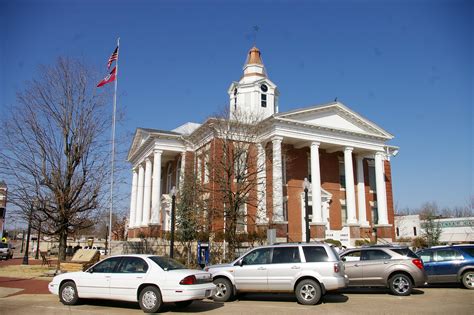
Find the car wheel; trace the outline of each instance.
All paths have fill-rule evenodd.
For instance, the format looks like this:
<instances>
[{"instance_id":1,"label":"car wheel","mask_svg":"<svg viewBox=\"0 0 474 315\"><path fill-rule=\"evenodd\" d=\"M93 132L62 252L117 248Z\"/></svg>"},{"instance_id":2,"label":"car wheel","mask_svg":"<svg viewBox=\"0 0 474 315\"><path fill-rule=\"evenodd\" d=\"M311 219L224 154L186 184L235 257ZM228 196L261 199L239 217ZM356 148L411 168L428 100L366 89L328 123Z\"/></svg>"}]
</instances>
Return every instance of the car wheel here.
<instances>
[{"instance_id":1,"label":"car wheel","mask_svg":"<svg viewBox=\"0 0 474 315\"><path fill-rule=\"evenodd\" d=\"M320 301L322 294L320 285L314 280L307 279L300 281L296 287L295 294L297 299L300 304L307 305L315 305Z\"/></svg>"},{"instance_id":2,"label":"car wheel","mask_svg":"<svg viewBox=\"0 0 474 315\"><path fill-rule=\"evenodd\" d=\"M410 295L413 286L411 280L407 275L403 274L396 274L390 278L389 281L389 287L392 294L399 296L405 296Z\"/></svg>"},{"instance_id":3,"label":"car wheel","mask_svg":"<svg viewBox=\"0 0 474 315\"><path fill-rule=\"evenodd\" d=\"M191 303L192 305L193 300L186 300L188 301L183 301L175 302L176 306L182 308L184 308L190 305Z\"/></svg>"},{"instance_id":4,"label":"car wheel","mask_svg":"<svg viewBox=\"0 0 474 315\"><path fill-rule=\"evenodd\" d=\"M469 270L469 271L464 272L462 276L462 283L465 288L470 289L474 289L474 272L473 270Z\"/></svg>"},{"instance_id":5,"label":"car wheel","mask_svg":"<svg viewBox=\"0 0 474 315\"><path fill-rule=\"evenodd\" d=\"M147 286L141 290L139 297L139 304L141 309L146 313L155 313L159 311L163 304L162 301L161 294L158 288L154 286Z\"/></svg>"},{"instance_id":6,"label":"car wheel","mask_svg":"<svg viewBox=\"0 0 474 315\"><path fill-rule=\"evenodd\" d=\"M65 305L76 305L79 299L76 286L74 282L72 281L67 281L60 287L59 294L60 301Z\"/></svg>"},{"instance_id":7,"label":"car wheel","mask_svg":"<svg viewBox=\"0 0 474 315\"><path fill-rule=\"evenodd\" d=\"M224 278L218 278L213 281L216 286L216 290L214 295L213 296L213 300L219 302L225 302L229 300L232 296L232 285L230 281Z\"/></svg>"}]
</instances>

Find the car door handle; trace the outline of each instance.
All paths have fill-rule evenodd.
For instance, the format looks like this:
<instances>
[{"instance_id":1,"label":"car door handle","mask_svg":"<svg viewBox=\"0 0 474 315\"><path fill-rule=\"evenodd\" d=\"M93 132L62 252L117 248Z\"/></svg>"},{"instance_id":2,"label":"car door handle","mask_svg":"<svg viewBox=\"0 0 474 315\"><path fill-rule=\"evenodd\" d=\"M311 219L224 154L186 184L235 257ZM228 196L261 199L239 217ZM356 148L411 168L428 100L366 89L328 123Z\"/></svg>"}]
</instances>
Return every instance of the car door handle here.
<instances>
[{"instance_id":1,"label":"car door handle","mask_svg":"<svg viewBox=\"0 0 474 315\"><path fill-rule=\"evenodd\" d=\"M388 261L384 261L384 264L388 264Z\"/></svg>"},{"instance_id":2,"label":"car door handle","mask_svg":"<svg viewBox=\"0 0 474 315\"><path fill-rule=\"evenodd\" d=\"M354 267L358 267L360 265L358 264L354 264Z\"/></svg>"},{"instance_id":3,"label":"car door handle","mask_svg":"<svg viewBox=\"0 0 474 315\"><path fill-rule=\"evenodd\" d=\"M256 270L266 270L266 268L264 267L260 267Z\"/></svg>"},{"instance_id":4,"label":"car door handle","mask_svg":"<svg viewBox=\"0 0 474 315\"><path fill-rule=\"evenodd\" d=\"M143 279L143 276L137 276L136 279Z\"/></svg>"},{"instance_id":5,"label":"car door handle","mask_svg":"<svg viewBox=\"0 0 474 315\"><path fill-rule=\"evenodd\" d=\"M110 276L105 276L106 279L110 279L112 277Z\"/></svg>"},{"instance_id":6,"label":"car door handle","mask_svg":"<svg viewBox=\"0 0 474 315\"><path fill-rule=\"evenodd\" d=\"M300 267L298 266L292 266L291 269L300 269Z\"/></svg>"}]
</instances>

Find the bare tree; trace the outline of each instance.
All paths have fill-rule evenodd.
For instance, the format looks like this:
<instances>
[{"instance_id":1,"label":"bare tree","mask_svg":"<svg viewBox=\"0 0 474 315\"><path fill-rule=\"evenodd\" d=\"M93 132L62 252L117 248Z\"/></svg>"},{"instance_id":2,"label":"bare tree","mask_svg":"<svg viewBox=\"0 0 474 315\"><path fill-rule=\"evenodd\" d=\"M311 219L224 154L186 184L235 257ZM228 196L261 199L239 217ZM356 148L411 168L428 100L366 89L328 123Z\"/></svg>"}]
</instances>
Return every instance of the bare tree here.
<instances>
[{"instance_id":1,"label":"bare tree","mask_svg":"<svg viewBox=\"0 0 474 315\"><path fill-rule=\"evenodd\" d=\"M429 202L431 203L426 203L421 206L420 211L420 219L424 221L422 221L421 226L423 229L423 237L426 241L429 247L433 246L438 244L441 234L441 228L439 220L439 210L438 205L434 202Z\"/></svg>"},{"instance_id":2,"label":"bare tree","mask_svg":"<svg viewBox=\"0 0 474 315\"><path fill-rule=\"evenodd\" d=\"M107 99L105 93L97 94L95 87L96 80L82 63L65 58L59 58L54 66L41 66L39 77L28 84L24 91L18 93L18 101L3 121L1 133L3 146L0 155L0 170L15 192L11 195L16 201L23 213L28 213L28 205L33 202L41 204L41 214L46 220L43 232L59 236L59 259L64 261L68 235L74 234L76 230L89 226L105 203L107 197L104 193L107 188L110 168L109 141L110 114L105 106Z\"/></svg>"},{"instance_id":3,"label":"bare tree","mask_svg":"<svg viewBox=\"0 0 474 315\"><path fill-rule=\"evenodd\" d=\"M211 215L215 218L224 219L224 237L227 244L226 259L230 260L234 258L235 251L241 240L238 235L246 232L244 227L255 229L256 215L250 215L248 208L258 209L259 204L263 199L258 197L257 188L264 181L265 161L259 159L257 147L261 129L260 119L254 115L237 112L231 114L225 113L219 117L211 120L207 125L212 136L215 153L211 154L213 160L209 159L205 162L208 169L212 169L212 179L213 185L204 186L212 195L215 201ZM205 171L204 178L208 176Z\"/></svg>"}]
</instances>

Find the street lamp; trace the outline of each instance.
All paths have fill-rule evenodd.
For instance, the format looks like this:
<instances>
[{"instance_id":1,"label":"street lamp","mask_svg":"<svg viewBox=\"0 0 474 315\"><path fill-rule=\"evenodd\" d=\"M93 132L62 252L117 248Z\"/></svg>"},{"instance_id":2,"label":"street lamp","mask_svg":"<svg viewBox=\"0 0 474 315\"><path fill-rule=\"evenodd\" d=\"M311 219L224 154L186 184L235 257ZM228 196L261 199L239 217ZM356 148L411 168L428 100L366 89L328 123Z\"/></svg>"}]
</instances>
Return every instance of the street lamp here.
<instances>
[{"instance_id":1,"label":"street lamp","mask_svg":"<svg viewBox=\"0 0 474 315\"><path fill-rule=\"evenodd\" d=\"M171 218L171 222L170 241L170 258L173 258L174 254L174 241L175 221L175 210L176 192L176 188L177 187L173 186L170 192L172 196Z\"/></svg>"},{"instance_id":2,"label":"street lamp","mask_svg":"<svg viewBox=\"0 0 474 315\"><path fill-rule=\"evenodd\" d=\"M306 243L309 243L310 241L310 235L309 218L309 214L308 195L308 191L310 187L310 183L307 178L304 178L303 184L304 194L305 215L305 221L306 239Z\"/></svg>"},{"instance_id":3,"label":"street lamp","mask_svg":"<svg viewBox=\"0 0 474 315\"><path fill-rule=\"evenodd\" d=\"M376 245L378 241L377 231L377 227L373 226L372 229L373 234L374 238L374 241Z\"/></svg>"},{"instance_id":4,"label":"street lamp","mask_svg":"<svg viewBox=\"0 0 474 315\"><path fill-rule=\"evenodd\" d=\"M29 252L29 244L31 232L31 224L33 212L33 207L31 207L29 215L28 226L27 232L26 247L22 263L24 265L28 265L29 263L29 256L28 258Z\"/></svg>"}]
</instances>

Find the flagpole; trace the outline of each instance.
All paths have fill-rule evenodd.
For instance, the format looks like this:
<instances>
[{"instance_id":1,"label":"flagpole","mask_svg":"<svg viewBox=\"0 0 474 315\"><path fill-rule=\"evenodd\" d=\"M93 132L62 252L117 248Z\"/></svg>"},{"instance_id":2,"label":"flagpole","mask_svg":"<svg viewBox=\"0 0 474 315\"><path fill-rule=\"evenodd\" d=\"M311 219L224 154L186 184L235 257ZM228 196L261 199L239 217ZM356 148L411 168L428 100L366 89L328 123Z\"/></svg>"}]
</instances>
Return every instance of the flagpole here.
<instances>
[{"instance_id":1,"label":"flagpole","mask_svg":"<svg viewBox=\"0 0 474 315\"><path fill-rule=\"evenodd\" d=\"M108 242L108 254L111 255L112 228L113 201L114 174L115 150L115 136L116 114L116 108L117 86L118 82L119 60L119 55L120 51L119 47L120 37L117 40L117 57L115 67L115 85L113 103L112 131L112 143L111 166L111 174L110 197L110 212L109 219Z\"/></svg>"}]
</instances>

